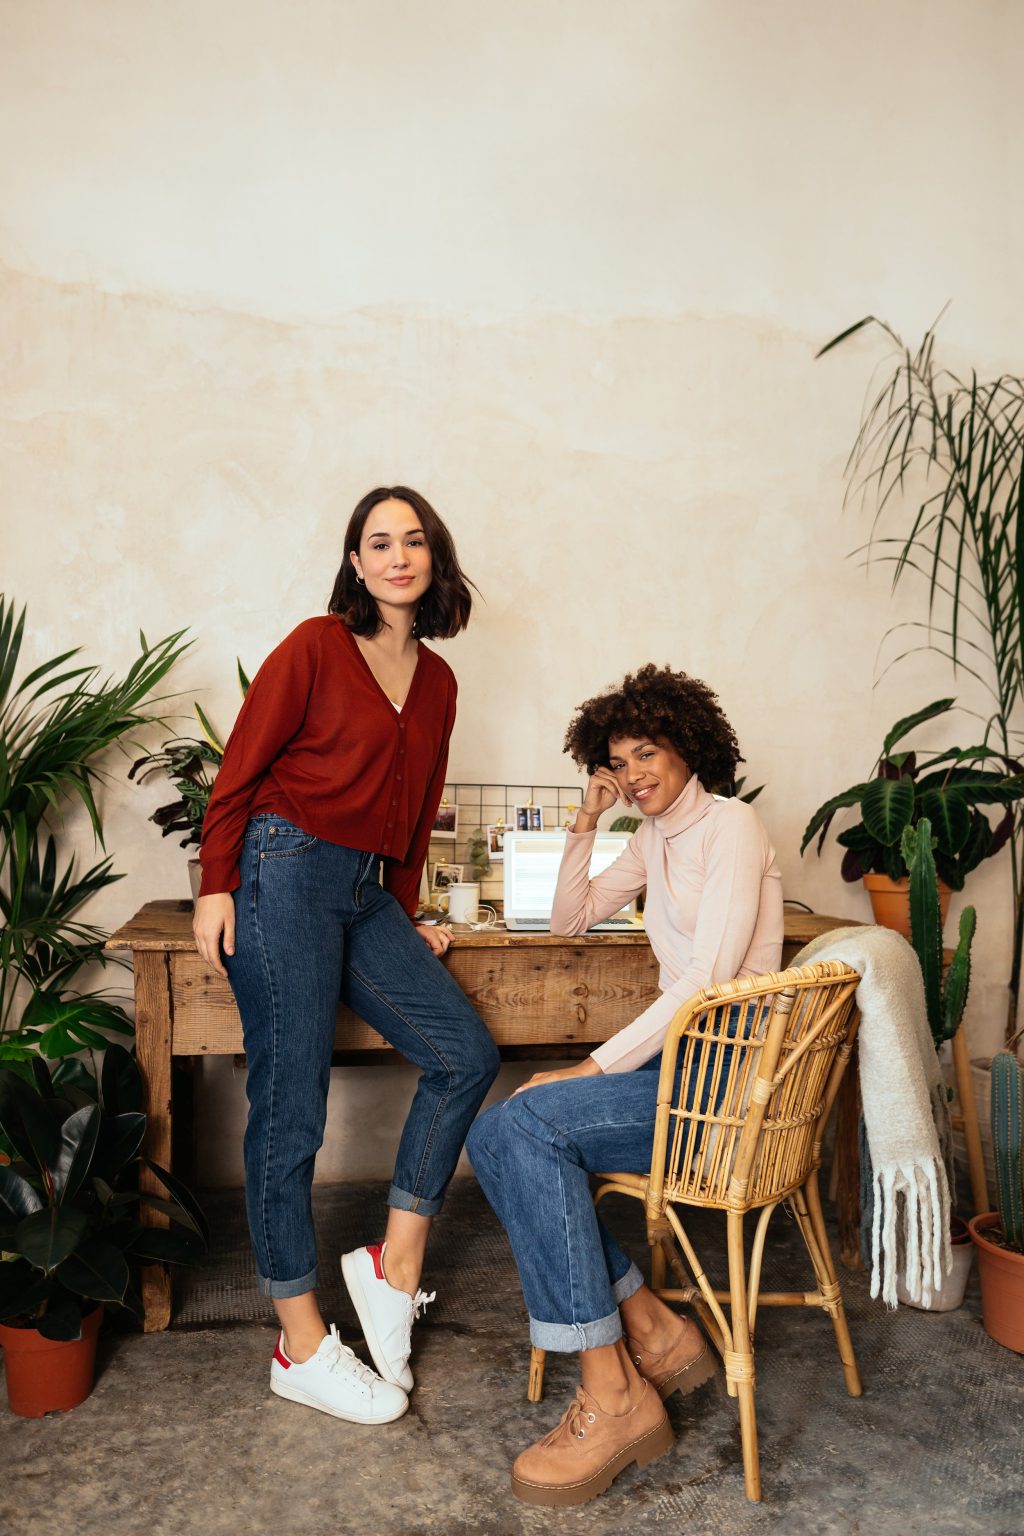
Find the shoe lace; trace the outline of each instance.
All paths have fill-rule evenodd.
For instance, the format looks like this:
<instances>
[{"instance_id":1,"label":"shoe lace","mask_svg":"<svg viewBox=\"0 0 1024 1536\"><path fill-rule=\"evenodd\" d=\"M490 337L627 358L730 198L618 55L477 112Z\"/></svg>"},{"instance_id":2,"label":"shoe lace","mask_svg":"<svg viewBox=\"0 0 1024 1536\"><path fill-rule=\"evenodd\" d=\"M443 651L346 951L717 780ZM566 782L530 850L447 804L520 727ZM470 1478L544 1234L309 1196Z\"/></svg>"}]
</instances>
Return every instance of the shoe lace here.
<instances>
[{"instance_id":1,"label":"shoe lace","mask_svg":"<svg viewBox=\"0 0 1024 1536\"><path fill-rule=\"evenodd\" d=\"M586 1430L584 1426L595 1422L596 1415L586 1407L586 1399L582 1388L578 1388L574 1400L565 1411L560 1421L540 1443L547 1445L552 1444L567 1431L574 1438L581 1439L585 1437Z\"/></svg>"},{"instance_id":2,"label":"shoe lace","mask_svg":"<svg viewBox=\"0 0 1024 1536\"><path fill-rule=\"evenodd\" d=\"M333 1347L326 1357L326 1369L331 1373L341 1370L352 1375L362 1384L373 1385L377 1379L375 1373L359 1359L349 1347L343 1344L338 1334L336 1325L332 1323L330 1327L330 1336Z\"/></svg>"},{"instance_id":3,"label":"shoe lace","mask_svg":"<svg viewBox=\"0 0 1024 1536\"><path fill-rule=\"evenodd\" d=\"M407 1311L402 1332L401 1344L403 1357L407 1360L411 1352L411 1331L413 1322L418 1319L424 1312L426 1307L436 1299L436 1291L428 1295L418 1288L414 1296L410 1299L411 1303Z\"/></svg>"}]
</instances>

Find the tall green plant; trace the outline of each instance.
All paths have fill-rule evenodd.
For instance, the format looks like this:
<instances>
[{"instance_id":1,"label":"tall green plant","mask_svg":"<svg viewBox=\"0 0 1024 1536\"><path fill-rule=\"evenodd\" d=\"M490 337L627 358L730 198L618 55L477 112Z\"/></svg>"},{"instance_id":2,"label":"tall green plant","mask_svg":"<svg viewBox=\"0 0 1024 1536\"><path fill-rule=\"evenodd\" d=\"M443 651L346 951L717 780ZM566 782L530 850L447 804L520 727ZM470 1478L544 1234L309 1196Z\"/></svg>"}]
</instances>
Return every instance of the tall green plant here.
<instances>
[{"instance_id":1,"label":"tall green plant","mask_svg":"<svg viewBox=\"0 0 1024 1536\"><path fill-rule=\"evenodd\" d=\"M911 924L911 940L922 970L928 1023L937 1049L954 1035L961 1024L969 991L971 951L976 925L976 912L972 906L965 907L960 916L958 944L950 965L944 974L941 910L931 824L927 817L922 817L914 827L905 827L902 837L902 856L909 873L909 897Z\"/></svg>"},{"instance_id":2,"label":"tall green plant","mask_svg":"<svg viewBox=\"0 0 1024 1536\"><path fill-rule=\"evenodd\" d=\"M928 623L908 626L925 630L924 648L935 649L980 681L992 698L985 739L996 746L1010 771L1019 771L1024 691L1024 378L1008 374L984 381L973 369L961 376L935 362L935 326L928 329L914 352L889 325L870 315L847 328L819 351L819 358L866 328L878 328L896 349L896 363L867 406L847 466L848 491L873 499L875 512L867 558L893 562L893 587L911 570L923 576L928 588ZM1015 1031L1024 955L1024 814L1018 805L1010 847L1014 922L1010 971L1007 1034ZM901 533L880 535L882 520L894 516L907 495L912 509Z\"/></svg>"},{"instance_id":3,"label":"tall green plant","mask_svg":"<svg viewBox=\"0 0 1024 1536\"><path fill-rule=\"evenodd\" d=\"M99 666L78 663L79 649L70 649L37 666L16 682L27 617L0 595L0 1004L0 1059L25 1061L37 1051L54 1058L108 1044L104 1031L131 1034L131 1021L108 990L78 991L74 983L85 966L105 963L105 931L81 918L81 910L92 897L118 879L108 856L78 874L75 856L61 849L59 835L64 808L77 799L85 806L96 842L104 848L102 824L96 796L105 752L133 732L161 718L142 703L192 642L181 643L183 630L151 646L140 633L140 654L121 678L101 677Z\"/></svg>"},{"instance_id":4,"label":"tall green plant","mask_svg":"<svg viewBox=\"0 0 1024 1536\"><path fill-rule=\"evenodd\" d=\"M997 1205L1004 1238L1008 1247L1024 1253L1024 1068L1010 1048L993 1056L990 1081L991 1103L991 1118L996 1176Z\"/></svg>"}]
</instances>

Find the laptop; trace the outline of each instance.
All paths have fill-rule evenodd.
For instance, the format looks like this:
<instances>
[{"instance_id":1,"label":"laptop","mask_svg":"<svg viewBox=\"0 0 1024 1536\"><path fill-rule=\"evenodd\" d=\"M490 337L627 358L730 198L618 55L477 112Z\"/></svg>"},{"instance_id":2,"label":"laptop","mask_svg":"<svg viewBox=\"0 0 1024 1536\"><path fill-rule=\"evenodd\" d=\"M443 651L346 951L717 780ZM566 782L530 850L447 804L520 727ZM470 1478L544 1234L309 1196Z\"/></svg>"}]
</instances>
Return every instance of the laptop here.
<instances>
[{"instance_id":1,"label":"laptop","mask_svg":"<svg viewBox=\"0 0 1024 1536\"><path fill-rule=\"evenodd\" d=\"M557 878L567 834L564 829L538 832L505 831L503 851L504 883L504 923L508 930L548 932ZM629 842L630 834L626 832L597 831L588 875L592 878L613 863ZM642 928L634 902L588 931L627 931Z\"/></svg>"}]
</instances>

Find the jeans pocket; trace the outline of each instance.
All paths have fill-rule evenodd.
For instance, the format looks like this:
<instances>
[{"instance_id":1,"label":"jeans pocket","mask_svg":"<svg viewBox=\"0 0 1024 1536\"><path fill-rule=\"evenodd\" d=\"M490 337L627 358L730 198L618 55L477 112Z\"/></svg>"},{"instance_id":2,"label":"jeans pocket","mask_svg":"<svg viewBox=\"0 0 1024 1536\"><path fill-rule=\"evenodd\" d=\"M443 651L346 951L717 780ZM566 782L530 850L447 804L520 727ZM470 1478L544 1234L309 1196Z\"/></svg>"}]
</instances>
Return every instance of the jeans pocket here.
<instances>
[{"instance_id":1,"label":"jeans pocket","mask_svg":"<svg viewBox=\"0 0 1024 1536\"><path fill-rule=\"evenodd\" d=\"M266 831L263 841L262 858L269 860L299 856L318 845L320 839L289 823L276 820Z\"/></svg>"}]
</instances>

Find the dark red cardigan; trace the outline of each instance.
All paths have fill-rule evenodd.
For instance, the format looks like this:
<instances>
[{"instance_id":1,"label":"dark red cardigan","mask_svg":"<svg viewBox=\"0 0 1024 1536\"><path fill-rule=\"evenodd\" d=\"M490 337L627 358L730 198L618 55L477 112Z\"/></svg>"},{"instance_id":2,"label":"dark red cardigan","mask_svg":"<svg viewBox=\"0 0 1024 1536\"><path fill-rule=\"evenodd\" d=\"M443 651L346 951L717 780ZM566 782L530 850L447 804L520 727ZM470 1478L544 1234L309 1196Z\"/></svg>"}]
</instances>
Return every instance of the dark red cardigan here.
<instances>
[{"instance_id":1,"label":"dark red cardigan","mask_svg":"<svg viewBox=\"0 0 1024 1536\"><path fill-rule=\"evenodd\" d=\"M233 891L239 884L238 864L247 821L258 812L274 812L326 841L385 856L384 884L411 917L416 910L422 869L445 778L449 741L455 718L457 686L452 671L441 658L420 642L416 672L400 714L375 680L351 632L335 614L303 621L270 655L256 674L229 739L204 821L201 851L202 895Z\"/></svg>"}]
</instances>

